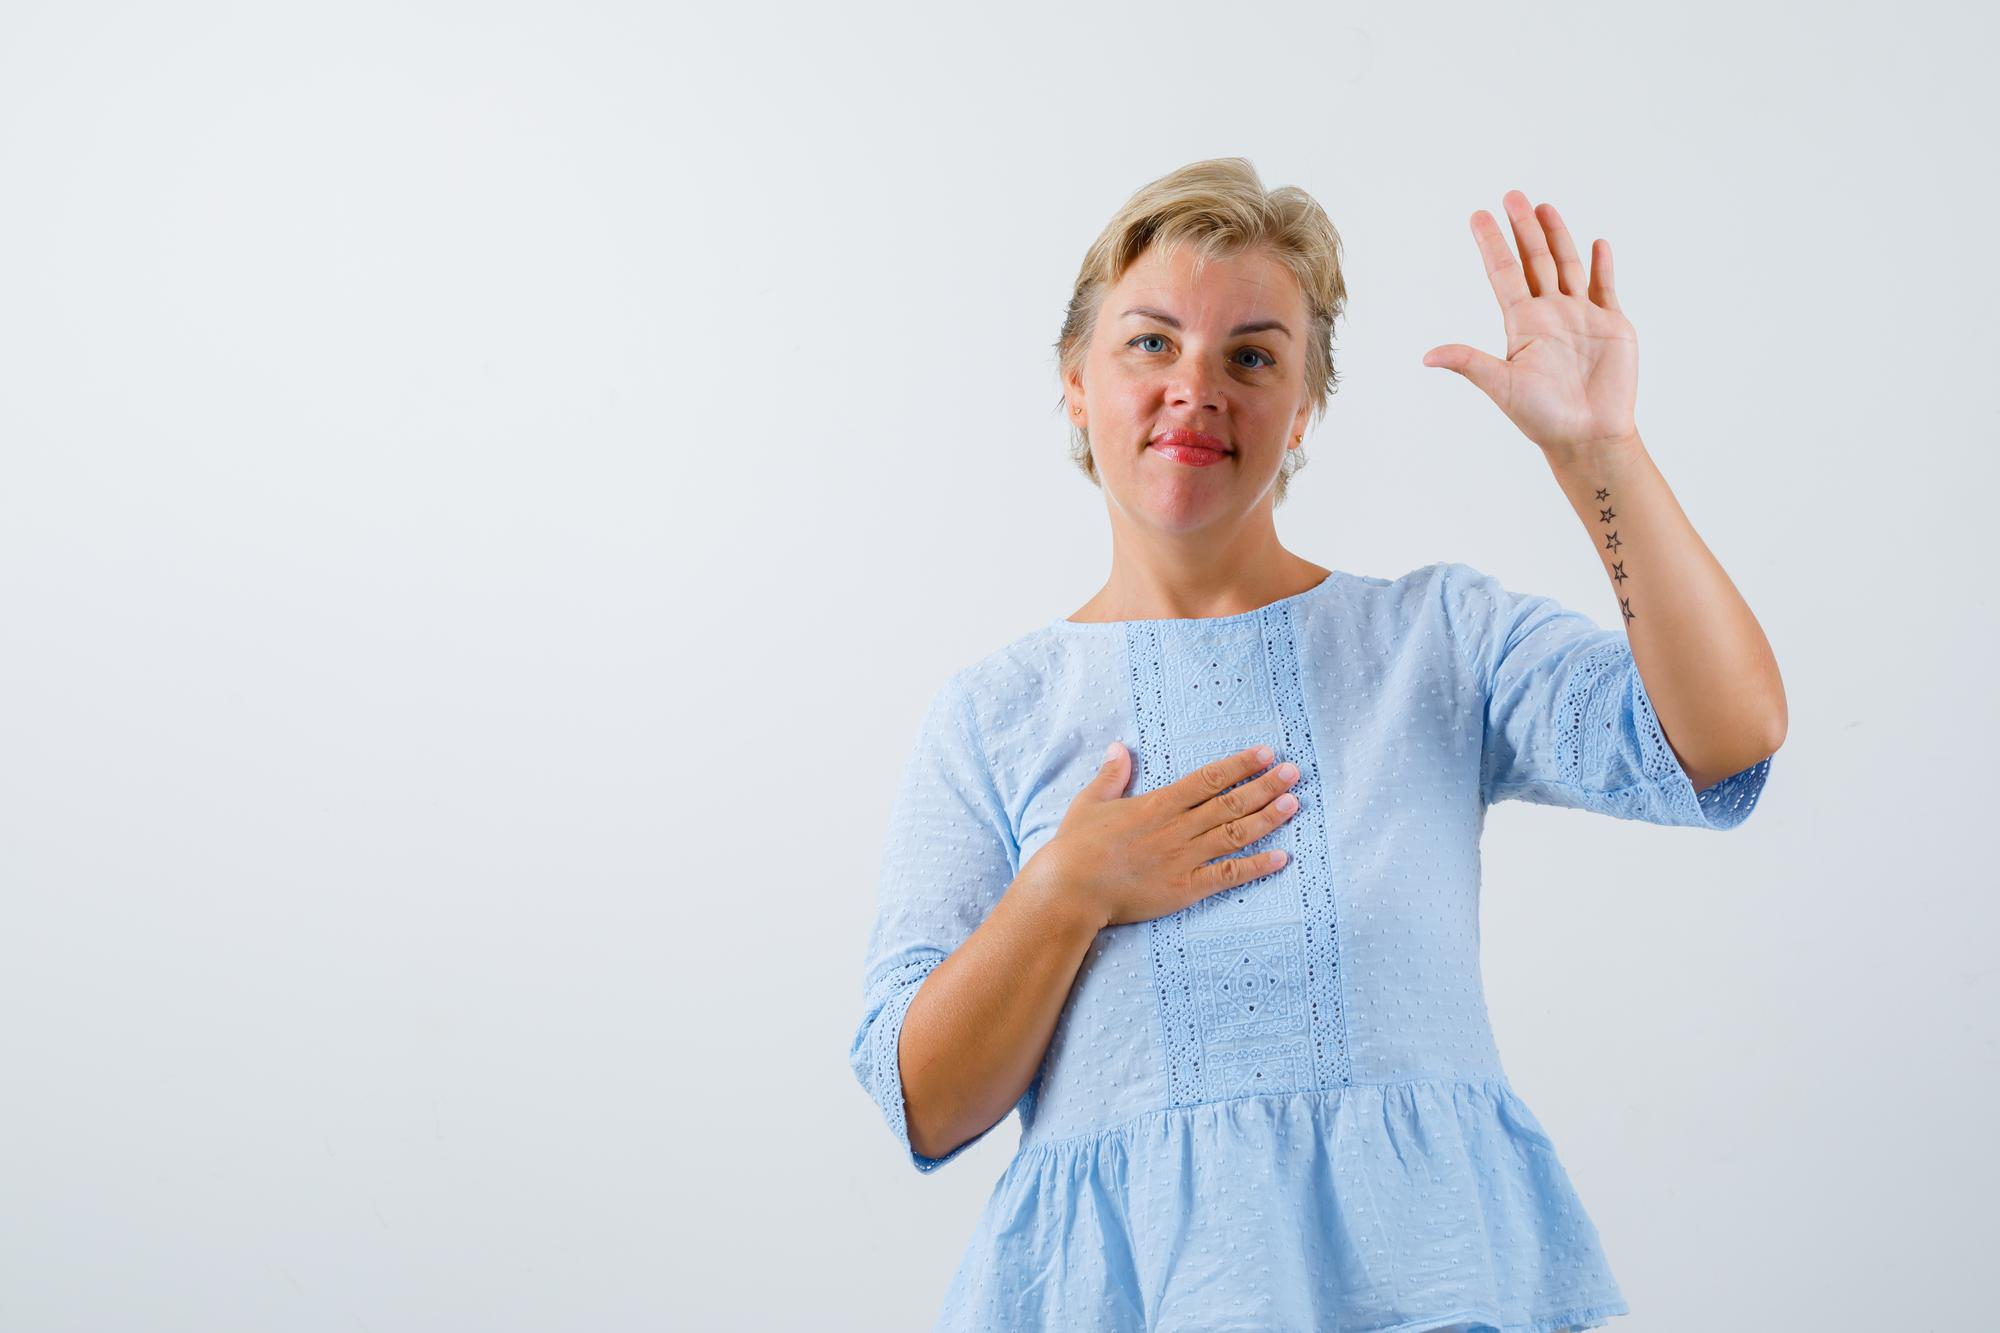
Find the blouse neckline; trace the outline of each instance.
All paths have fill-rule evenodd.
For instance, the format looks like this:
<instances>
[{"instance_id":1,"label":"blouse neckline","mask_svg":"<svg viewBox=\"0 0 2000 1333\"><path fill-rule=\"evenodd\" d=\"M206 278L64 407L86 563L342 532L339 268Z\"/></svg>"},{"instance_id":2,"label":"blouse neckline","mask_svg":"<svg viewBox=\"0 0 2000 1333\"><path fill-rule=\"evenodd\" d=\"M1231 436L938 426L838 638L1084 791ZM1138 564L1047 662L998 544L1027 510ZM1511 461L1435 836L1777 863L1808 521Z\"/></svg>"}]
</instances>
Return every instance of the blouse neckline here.
<instances>
[{"instance_id":1,"label":"blouse neckline","mask_svg":"<svg viewBox=\"0 0 2000 1333\"><path fill-rule=\"evenodd\" d=\"M1061 616L1049 622L1049 629L1077 633L1123 631L1130 626L1191 626L1225 628L1245 624L1273 610L1297 607L1327 592L1339 576L1339 570L1331 570L1325 577L1308 589L1276 600L1248 611L1228 615L1207 617L1166 617L1080 622Z\"/></svg>"}]
</instances>

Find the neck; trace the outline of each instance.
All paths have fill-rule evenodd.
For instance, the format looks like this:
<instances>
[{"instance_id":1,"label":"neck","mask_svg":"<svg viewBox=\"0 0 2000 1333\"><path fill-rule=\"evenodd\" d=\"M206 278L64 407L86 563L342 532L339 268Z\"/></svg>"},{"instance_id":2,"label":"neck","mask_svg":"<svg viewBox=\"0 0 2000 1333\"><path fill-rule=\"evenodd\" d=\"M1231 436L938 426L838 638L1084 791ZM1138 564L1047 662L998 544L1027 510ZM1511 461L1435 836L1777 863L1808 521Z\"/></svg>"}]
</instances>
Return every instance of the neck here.
<instances>
[{"instance_id":1,"label":"neck","mask_svg":"<svg viewBox=\"0 0 2000 1333\"><path fill-rule=\"evenodd\" d=\"M1232 549L1197 551L1164 543L1132 544L1115 542L1112 569L1101 590L1067 619L1080 622L1164 618L1203 618L1240 614L1311 589L1332 572L1284 549L1273 536L1268 547L1259 545L1246 552Z\"/></svg>"}]
</instances>

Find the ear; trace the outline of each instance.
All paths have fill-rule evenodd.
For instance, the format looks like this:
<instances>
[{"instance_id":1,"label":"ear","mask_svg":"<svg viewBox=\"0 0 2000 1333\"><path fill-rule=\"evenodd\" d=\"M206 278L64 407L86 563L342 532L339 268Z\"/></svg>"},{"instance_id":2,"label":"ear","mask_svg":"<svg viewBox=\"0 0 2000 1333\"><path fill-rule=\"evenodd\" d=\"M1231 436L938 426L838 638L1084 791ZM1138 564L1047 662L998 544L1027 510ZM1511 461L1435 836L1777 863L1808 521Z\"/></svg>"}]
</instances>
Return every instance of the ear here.
<instances>
[{"instance_id":1,"label":"ear","mask_svg":"<svg viewBox=\"0 0 2000 1333\"><path fill-rule=\"evenodd\" d=\"M1087 425L1086 398L1080 372L1070 371L1064 374L1064 385L1067 417L1071 426L1080 427Z\"/></svg>"},{"instance_id":2,"label":"ear","mask_svg":"<svg viewBox=\"0 0 2000 1333\"><path fill-rule=\"evenodd\" d=\"M1311 404L1308 402L1301 405L1293 420L1289 436L1286 441L1287 448L1298 447L1311 415Z\"/></svg>"}]
</instances>

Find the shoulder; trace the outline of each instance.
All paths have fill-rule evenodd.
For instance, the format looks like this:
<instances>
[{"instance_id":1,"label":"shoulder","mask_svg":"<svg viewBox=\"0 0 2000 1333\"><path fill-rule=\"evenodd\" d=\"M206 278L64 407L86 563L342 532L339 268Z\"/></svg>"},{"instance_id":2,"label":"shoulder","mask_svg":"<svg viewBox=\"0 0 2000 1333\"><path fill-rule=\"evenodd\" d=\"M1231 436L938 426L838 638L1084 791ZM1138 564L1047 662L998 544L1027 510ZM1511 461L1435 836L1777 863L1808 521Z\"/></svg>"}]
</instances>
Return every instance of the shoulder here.
<instances>
[{"instance_id":1,"label":"shoulder","mask_svg":"<svg viewBox=\"0 0 2000 1333\"><path fill-rule=\"evenodd\" d=\"M1445 560L1433 562L1409 571L1393 582L1409 595L1454 597L1481 591L1495 583L1493 576L1465 561Z\"/></svg>"},{"instance_id":2,"label":"shoulder","mask_svg":"<svg viewBox=\"0 0 2000 1333\"><path fill-rule=\"evenodd\" d=\"M975 699L1007 701L1041 698L1067 680L1124 651L1124 636L1116 633L1066 633L1055 625L1045 625L1021 634L956 669L948 682ZM1094 626L1095 631L1112 628L1108 626Z\"/></svg>"},{"instance_id":3,"label":"shoulder","mask_svg":"<svg viewBox=\"0 0 2000 1333\"><path fill-rule=\"evenodd\" d=\"M1022 717L1044 709L1077 673L1067 664L1077 649L1064 643L1064 636L1047 627L1023 634L954 669L933 687L928 707L932 725L946 724L983 751L987 738L1007 732Z\"/></svg>"},{"instance_id":4,"label":"shoulder","mask_svg":"<svg viewBox=\"0 0 2000 1333\"><path fill-rule=\"evenodd\" d=\"M1432 562L1385 583L1406 612L1432 611L1434 616L1414 615L1411 624L1431 625L1453 636L1467 632L1472 625L1482 622L1514 596L1497 577L1469 563L1453 560Z\"/></svg>"},{"instance_id":5,"label":"shoulder","mask_svg":"<svg viewBox=\"0 0 2000 1333\"><path fill-rule=\"evenodd\" d=\"M1351 631L1386 641L1453 632L1468 610L1497 595L1497 582L1478 568L1461 561L1434 561L1393 577L1335 572L1340 584L1324 602L1336 623Z\"/></svg>"},{"instance_id":6,"label":"shoulder","mask_svg":"<svg viewBox=\"0 0 2000 1333\"><path fill-rule=\"evenodd\" d=\"M1341 592L1324 603L1326 618L1314 647L1319 656L1331 648L1365 652L1382 661L1418 657L1452 665L1461 679L1471 674L1477 651L1509 595L1490 574L1467 562L1439 559L1395 576L1346 575Z\"/></svg>"},{"instance_id":7,"label":"shoulder","mask_svg":"<svg viewBox=\"0 0 2000 1333\"><path fill-rule=\"evenodd\" d=\"M1351 573L1336 570L1332 577L1339 582L1338 593L1346 598L1393 602L1436 596L1478 585L1490 577L1478 568L1461 561L1433 561L1394 577Z\"/></svg>"}]
</instances>

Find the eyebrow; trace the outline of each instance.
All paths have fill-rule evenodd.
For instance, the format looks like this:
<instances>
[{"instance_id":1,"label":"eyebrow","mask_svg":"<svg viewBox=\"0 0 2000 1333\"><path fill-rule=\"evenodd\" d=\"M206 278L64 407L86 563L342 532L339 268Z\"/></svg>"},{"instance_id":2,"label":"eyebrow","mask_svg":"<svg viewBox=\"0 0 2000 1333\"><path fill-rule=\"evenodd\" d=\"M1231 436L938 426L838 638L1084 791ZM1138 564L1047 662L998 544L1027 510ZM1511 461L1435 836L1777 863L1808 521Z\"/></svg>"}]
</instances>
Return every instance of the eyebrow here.
<instances>
[{"instance_id":1,"label":"eyebrow","mask_svg":"<svg viewBox=\"0 0 2000 1333\"><path fill-rule=\"evenodd\" d=\"M1279 320L1268 319L1240 324L1230 331L1229 336L1233 337L1256 332L1274 330L1284 333L1289 339L1294 336L1289 328ZM1178 330L1183 326L1178 319L1163 311L1148 307L1136 307L1126 310L1122 317L1141 316L1155 320Z\"/></svg>"}]
</instances>

